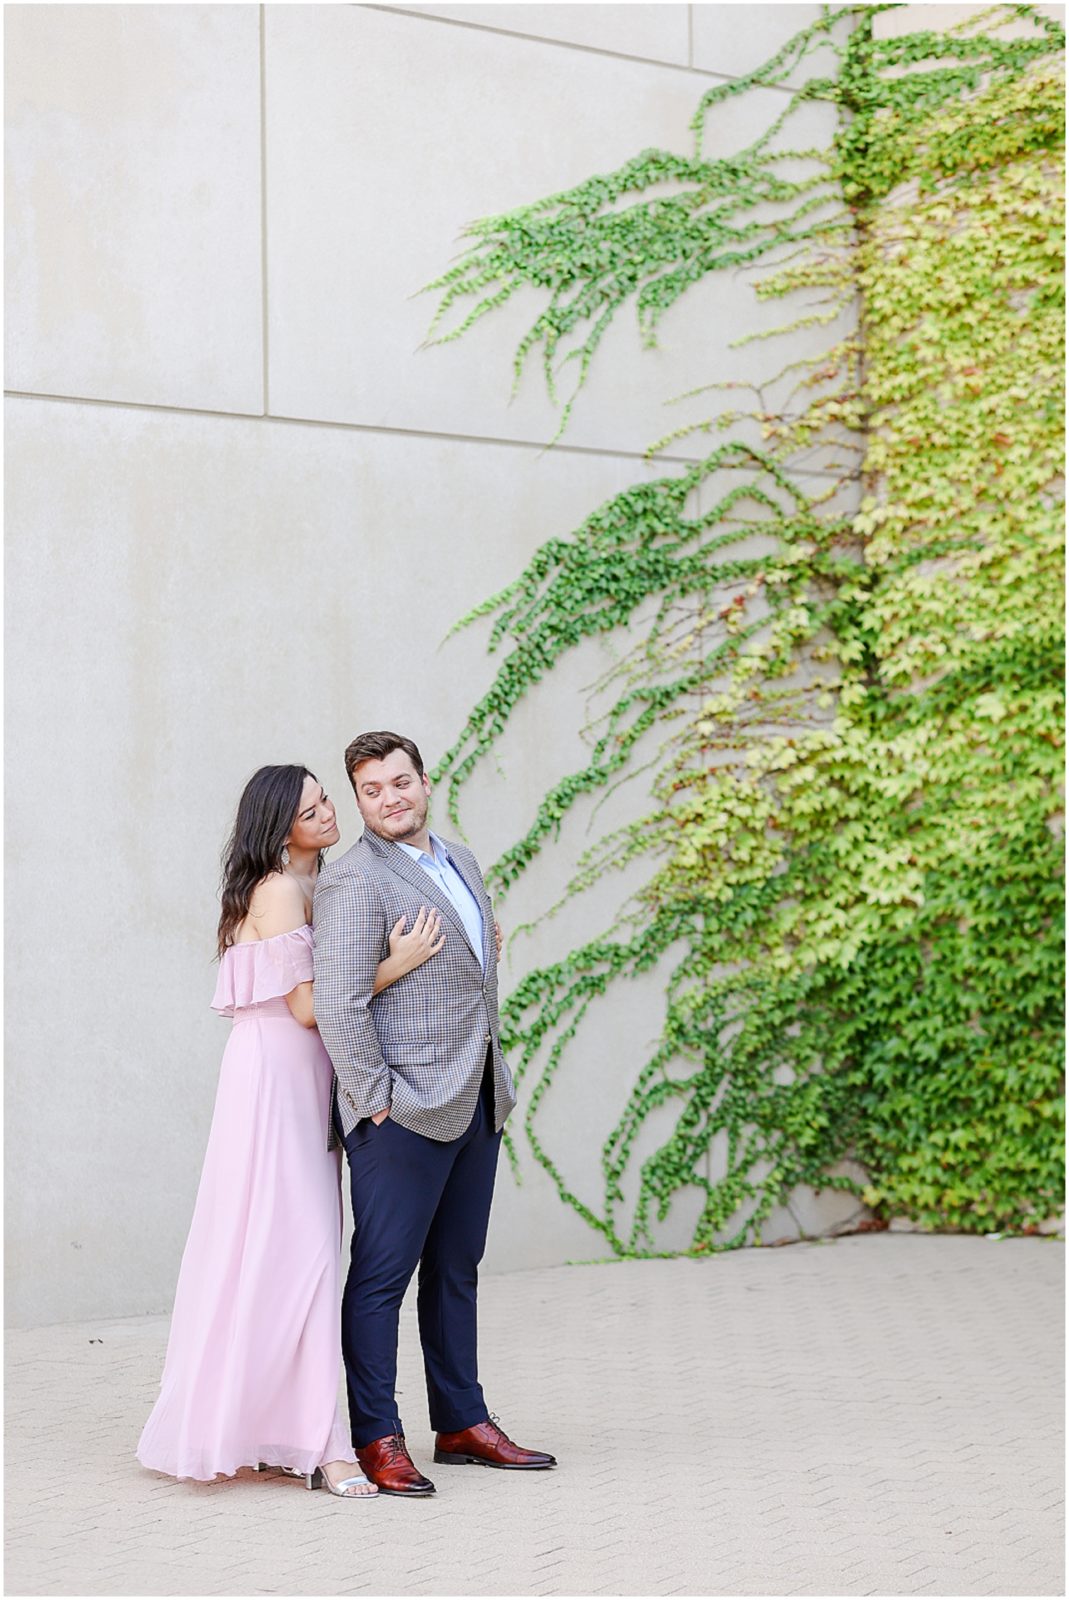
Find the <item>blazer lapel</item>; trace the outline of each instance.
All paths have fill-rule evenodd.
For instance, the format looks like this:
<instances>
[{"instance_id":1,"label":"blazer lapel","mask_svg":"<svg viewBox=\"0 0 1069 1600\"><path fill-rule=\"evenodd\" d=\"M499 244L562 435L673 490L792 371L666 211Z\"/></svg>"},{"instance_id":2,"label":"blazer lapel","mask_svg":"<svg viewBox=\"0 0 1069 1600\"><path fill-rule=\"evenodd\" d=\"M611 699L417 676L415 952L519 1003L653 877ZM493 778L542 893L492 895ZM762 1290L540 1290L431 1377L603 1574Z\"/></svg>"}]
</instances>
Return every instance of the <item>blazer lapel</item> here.
<instances>
[{"instance_id":1,"label":"blazer lapel","mask_svg":"<svg viewBox=\"0 0 1069 1600\"><path fill-rule=\"evenodd\" d=\"M450 850L450 858L455 869L462 878L479 907L482 919L482 933L483 937L482 964L484 972L490 971L491 944L496 945L493 932L492 919L488 915L485 891L481 892L478 883L472 880L455 854ZM496 947L494 953L496 960Z\"/></svg>"},{"instance_id":2,"label":"blazer lapel","mask_svg":"<svg viewBox=\"0 0 1069 1600\"><path fill-rule=\"evenodd\" d=\"M478 961L478 956L472 946L460 914L450 897L409 855L392 842L382 840L365 829L364 838L386 867L401 877L418 892L422 901L431 904L446 917L459 934L472 959ZM486 930L484 912L484 947Z\"/></svg>"}]
</instances>

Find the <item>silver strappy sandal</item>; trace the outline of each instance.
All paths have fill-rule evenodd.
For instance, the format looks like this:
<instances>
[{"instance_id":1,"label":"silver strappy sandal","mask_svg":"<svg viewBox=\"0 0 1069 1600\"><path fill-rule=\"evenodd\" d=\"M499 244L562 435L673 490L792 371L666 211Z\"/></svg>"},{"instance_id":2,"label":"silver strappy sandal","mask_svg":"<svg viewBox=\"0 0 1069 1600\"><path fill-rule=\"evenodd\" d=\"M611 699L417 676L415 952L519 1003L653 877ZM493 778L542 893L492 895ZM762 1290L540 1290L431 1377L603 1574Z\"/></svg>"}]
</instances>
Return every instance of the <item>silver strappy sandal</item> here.
<instances>
[{"instance_id":1,"label":"silver strappy sandal","mask_svg":"<svg viewBox=\"0 0 1069 1600\"><path fill-rule=\"evenodd\" d=\"M304 1479L306 1488L310 1490L324 1488L337 1497L352 1500L375 1498L378 1494L378 1485L372 1485L365 1475L360 1473L339 1480L337 1484L332 1483L319 1466L310 1474L303 1473L296 1469L284 1467L280 1470L287 1476ZM371 1493L354 1495L345 1493L347 1488L366 1485L371 1489Z\"/></svg>"}]
</instances>

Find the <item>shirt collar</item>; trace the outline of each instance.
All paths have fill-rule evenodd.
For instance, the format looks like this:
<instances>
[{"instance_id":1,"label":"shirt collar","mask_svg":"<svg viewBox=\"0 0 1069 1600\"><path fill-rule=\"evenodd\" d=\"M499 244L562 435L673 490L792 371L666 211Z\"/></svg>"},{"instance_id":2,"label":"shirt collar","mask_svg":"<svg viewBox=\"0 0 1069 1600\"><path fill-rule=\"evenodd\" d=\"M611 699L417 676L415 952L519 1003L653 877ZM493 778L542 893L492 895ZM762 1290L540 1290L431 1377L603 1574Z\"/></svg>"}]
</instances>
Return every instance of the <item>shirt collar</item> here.
<instances>
[{"instance_id":1,"label":"shirt collar","mask_svg":"<svg viewBox=\"0 0 1069 1600\"><path fill-rule=\"evenodd\" d=\"M429 832L429 841L431 845L431 850L430 854L404 841L395 841L413 860L433 859L436 865L441 866L451 863L451 859L445 845L433 832Z\"/></svg>"}]
</instances>

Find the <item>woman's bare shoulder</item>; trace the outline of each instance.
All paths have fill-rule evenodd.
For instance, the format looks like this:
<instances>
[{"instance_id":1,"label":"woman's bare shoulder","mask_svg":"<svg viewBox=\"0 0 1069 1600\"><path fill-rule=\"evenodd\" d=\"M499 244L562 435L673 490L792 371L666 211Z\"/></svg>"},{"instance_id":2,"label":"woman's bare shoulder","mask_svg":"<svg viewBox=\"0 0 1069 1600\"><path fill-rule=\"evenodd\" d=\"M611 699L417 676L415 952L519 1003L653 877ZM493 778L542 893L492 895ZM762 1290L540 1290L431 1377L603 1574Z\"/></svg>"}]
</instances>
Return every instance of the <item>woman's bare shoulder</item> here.
<instances>
[{"instance_id":1,"label":"woman's bare shoulder","mask_svg":"<svg viewBox=\"0 0 1069 1600\"><path fill-rule=\"evenodd\" d=\"M307 922L307 908L305 896L300 884L288 873L273 873L261 880L256 886L250 898L248 916L261 937L265 936L266 925L270 924L270 932L287 931ZM275 926L286 922L287 928Z\"/></svg>"}]
</instances>

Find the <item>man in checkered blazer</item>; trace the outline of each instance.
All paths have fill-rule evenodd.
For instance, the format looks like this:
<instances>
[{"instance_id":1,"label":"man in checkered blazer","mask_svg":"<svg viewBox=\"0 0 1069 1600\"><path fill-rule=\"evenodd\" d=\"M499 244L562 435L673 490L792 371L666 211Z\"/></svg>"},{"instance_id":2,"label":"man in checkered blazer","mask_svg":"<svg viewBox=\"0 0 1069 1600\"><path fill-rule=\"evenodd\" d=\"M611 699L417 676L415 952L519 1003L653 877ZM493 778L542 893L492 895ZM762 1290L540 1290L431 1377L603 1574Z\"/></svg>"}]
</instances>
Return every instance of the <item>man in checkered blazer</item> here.
<instances>
[{"instance_id":1,"label":"man in checkered blazer","mask_svg":"<svg viewBox=\"0 0 1069 1600\"><path fill-rule=\"evenodd\" d=\"M342 1139L349 1163L354 1229L342 1314L342 1334L353 1444L363 1470L386 1494L427 1495L435 1490L408 1455L395 1397L399 1309L408 1283L419 1265L418 1315L432 1425L437 1433L434 1461L528 1470L555 1466L553 1456L516 1445L489 1417L477 1375L476 1274L485 1243L502 1127L515 1102L514 1085L500 1045L493 910L475 857L467 847L441 839L427 827L430 788L416 744L397 733L361 733L344 756L364 826L362 839L319 875L314 901L315 1011L318 1027L336 1069L331 1131ZM422 964L374 995L375 968L389 955L389 934L401 918L408 928L426 906L438 911L445 942Z\"/></svg>"}]
</instances>

